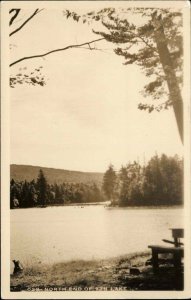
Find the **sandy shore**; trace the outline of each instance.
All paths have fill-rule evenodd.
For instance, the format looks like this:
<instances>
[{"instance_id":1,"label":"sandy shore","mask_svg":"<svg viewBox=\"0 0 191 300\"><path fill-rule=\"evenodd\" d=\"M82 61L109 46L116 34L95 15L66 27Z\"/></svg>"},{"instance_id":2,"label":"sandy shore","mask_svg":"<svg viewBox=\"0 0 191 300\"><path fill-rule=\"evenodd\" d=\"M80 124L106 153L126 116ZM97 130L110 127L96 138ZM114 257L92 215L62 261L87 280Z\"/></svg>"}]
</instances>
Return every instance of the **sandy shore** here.
<instances>
[{"instance_id":1,"label":"sandy shore","mask_svg":"<svg viewBox=\"0 0 191 300\"><path fill-rule=\"evenodd\" d=\"M161 265L157 274L154 274L151 265L145 265L146 261L151 258L151 253L147 250L146 252L136 253L109 259L85 261L81 260L66 262L56 263L52 265L39 264L26 267L22 273L15 275L11 274L11 291L19 291L24 290L33 291L56 290L54 291L76 290L80 291L81 290L109 290L107 291L116 290L183 290L183 269L177 275L172 265L169 264Z\"/></svg>"}]
</instances>

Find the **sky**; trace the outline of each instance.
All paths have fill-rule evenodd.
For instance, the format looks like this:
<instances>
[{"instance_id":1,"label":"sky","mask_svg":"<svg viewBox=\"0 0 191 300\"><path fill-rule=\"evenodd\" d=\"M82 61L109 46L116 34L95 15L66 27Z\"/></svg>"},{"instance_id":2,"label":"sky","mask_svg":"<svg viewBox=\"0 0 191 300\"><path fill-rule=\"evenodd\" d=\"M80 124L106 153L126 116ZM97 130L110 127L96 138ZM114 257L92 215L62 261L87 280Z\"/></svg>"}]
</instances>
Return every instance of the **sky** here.
<instances>
[{"instance_id":1,"label":"sky","mask_svg":"<svg viewBox=\"0 0 191 300\"><path fill-rule=\"evenodd\" d=\"M144 100L140 92L148 80L137 66L123 66L124 58L118 56L113 53L111 44L104 42L100 42L95 45L104 51L91 51L87 49L72 49L50 55L43 59L41 58L26 61L11 67L11 75L17 74L20 68L27 68L26 73L42 65L42 71L45 76L46 83L44 87L39 86L19 85L11 90L10 99L11 131L11 163L33 165L72 170L99 172L104 172L111 162L118 169L130 161L138 160L142 163L148 161L152 155L164 153L168 155L182 154L183 150L172 109L162 112L154 112L150 114L137 108L138 103ZM19 32L11 37L12 48L10 57L11 61L29 55L40 54L53 49L60 48L73 44L87 42L100 37L92 33L90 26L76 23L63 17L62 9L45 9L36 16ZM25 17L31 14L32 10L27 10L23 12Z\"/></svg>"}]
</instances>

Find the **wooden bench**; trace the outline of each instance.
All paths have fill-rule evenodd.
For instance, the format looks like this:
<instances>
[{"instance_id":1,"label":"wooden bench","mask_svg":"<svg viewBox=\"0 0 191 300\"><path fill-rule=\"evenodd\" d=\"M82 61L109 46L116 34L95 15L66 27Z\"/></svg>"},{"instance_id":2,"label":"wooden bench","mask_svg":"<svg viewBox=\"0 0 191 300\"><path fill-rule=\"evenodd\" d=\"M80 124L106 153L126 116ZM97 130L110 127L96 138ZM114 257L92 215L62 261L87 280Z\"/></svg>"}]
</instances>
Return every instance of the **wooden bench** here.
<instances>
[{"instance_id":1,"label":"wooden bench","mask_svg":"<svg viewBox=\"0 0 191 300\"><path fill-rule=\"evenodd\" d=\"M180 246L184 244L180 242L180 238L184 237L184 230L179 228L173 229L172 227L172 236L174 239L174 241L162 240L168 243L174 244L174 247L167 247L159 245L149 245L148 248L150 248L152 251L152 263L154 272L156 272L158 270L159 264L159 260L158 255L161 254L165 253L172 254L173 256L173 263L176 270L178 270L181 266L181 259L184 255L184 248Z\"/></svg>"}]
</instances>

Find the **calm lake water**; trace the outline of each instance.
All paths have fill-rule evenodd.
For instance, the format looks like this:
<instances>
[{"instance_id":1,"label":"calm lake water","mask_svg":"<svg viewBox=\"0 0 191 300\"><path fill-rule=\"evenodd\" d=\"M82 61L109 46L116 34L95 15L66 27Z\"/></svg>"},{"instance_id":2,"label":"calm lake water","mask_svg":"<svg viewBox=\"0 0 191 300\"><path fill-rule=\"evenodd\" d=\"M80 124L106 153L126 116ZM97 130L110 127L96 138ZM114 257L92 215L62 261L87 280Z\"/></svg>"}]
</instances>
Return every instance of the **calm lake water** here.
<instances>
[{"instance_id":1,"label":"calm lake water","mask_svg":"<svg viewBox=\"0 0 191 300\"><path fill-rule=\"evenodd\" d=\"M25 265L29 265L35 263L48 263L78 259L91 259L112 257L138 251L147 250L149 244L158 244L163 243L160 239L167 238L171 238L171 232L169 228L183 227L183 209L179 208L162 208L158 209L154 208L110 208L99 205L95 206L76 206L54 207L43 208L19 209L11 210L11 259L18 259Z\"/></svg>"}]
</instances>

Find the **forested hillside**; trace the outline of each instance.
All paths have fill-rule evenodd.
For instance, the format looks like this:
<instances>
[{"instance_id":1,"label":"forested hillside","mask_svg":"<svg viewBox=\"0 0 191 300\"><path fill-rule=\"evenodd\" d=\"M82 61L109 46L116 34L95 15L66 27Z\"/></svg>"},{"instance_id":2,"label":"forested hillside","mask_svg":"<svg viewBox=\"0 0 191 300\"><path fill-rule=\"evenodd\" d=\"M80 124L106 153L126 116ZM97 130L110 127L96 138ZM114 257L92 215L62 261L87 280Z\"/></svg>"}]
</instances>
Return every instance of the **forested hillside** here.
<instances>
[{"instance_id":1,"label":"forested hillside","mask_svg":"<svg viewBox=\"0 0 191 300\"><path fill-rule=\"evenodd\" d=\"M25 180L29 182L33 180L36 180L40 169L42 170L49 184L62 184L63 182L70 183L96 183L99 187L102 183L103 178L103 174L101 173L86 172L72 171L60 169L48 168L36 166L24 165L20 165L12 164L10 167L10 178L15 180L16 181L25 181Z\"/></svg>"},{"instance_id":2,"label":"forested hillside","mask_svg":"<svg viewBox=\"0 0 191 300\"><path fill-rule=\"evenodd\" d=\"M124 206L145 206L178 205L183 204L183 159L176 155L172 157L162 154L161 156L155 155L142 167L137 161L129 162L126 166L122 166L117 172L111 164L104 174L98 173L91 173L79 172L37 167L12 165L11 170L10 195L10 207L28 207L52 205L60 205L74 203L83 203L102 202L106 200L111 201L111 205Z\"/></svg>"}]
</instances>

